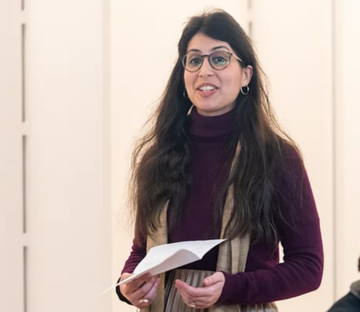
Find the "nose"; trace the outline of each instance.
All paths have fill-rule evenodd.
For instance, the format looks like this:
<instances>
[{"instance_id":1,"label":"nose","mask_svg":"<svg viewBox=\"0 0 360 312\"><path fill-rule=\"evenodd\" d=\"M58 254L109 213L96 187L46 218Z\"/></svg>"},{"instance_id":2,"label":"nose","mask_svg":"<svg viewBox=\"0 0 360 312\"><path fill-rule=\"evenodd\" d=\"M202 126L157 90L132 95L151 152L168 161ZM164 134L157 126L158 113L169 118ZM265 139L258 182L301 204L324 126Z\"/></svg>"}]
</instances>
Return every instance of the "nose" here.
<instances>
[{"instance_id":1,"label":"nose","mask_svg":"<svg viewBox=\"0 0 360 312\"><path fill-rule=\"evenodd\" d=\"M209 76L213 76L214 74L214 70L211 66L209 62L209 58L207 56L206 59L204 57L203 63L199 71L199 75L200 77Z\"/></svg>"}]
</instances>

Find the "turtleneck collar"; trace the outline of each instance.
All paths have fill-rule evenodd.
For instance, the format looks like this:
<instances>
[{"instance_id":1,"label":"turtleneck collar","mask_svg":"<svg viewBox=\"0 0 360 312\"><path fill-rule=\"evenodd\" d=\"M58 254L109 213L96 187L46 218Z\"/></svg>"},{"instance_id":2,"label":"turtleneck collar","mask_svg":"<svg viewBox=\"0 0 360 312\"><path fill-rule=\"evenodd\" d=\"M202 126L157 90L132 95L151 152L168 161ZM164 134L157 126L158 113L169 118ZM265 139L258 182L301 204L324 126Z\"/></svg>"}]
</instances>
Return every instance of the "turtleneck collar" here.
<instances>
[{"instance_id":1,"label":"turtleneck collar","mask_svg":"<svg viewBox=\"0 0 360 312\"><path fill-rule=\"evenodd\" d=\"M231 133L233 126L235 115L234 109L224 114L216 116L204 116L199 114L194 106L189 116L191 119L191 125L190 130L191 134L200 137L215 137L220 136Z\"/></svg>"}]
</instances>

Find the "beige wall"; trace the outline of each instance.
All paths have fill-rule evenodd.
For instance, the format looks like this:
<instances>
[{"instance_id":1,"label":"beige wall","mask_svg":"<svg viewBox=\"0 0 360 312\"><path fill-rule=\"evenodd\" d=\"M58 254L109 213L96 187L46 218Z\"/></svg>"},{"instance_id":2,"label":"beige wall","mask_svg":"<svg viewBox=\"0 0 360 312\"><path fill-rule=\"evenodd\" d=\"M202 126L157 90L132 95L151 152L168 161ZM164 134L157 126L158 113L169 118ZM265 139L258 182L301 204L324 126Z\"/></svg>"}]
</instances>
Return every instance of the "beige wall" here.
<instances>
[{"instance_id":1,"label":"beige wall","mask_svg":"<svg viewBox=\"0 0 360 312\"><path fill-rule=\"evenodd\" d=\"M107 2L100 0L72 1L68 0L54 1L40 0L24 1L27 13L21 13L21 1L5 0L0 2L0 128L0 234L1 246L0 269L0 310L12 312L111 311L111 298L105 296L98 298L99 292L110 285L111 237L109 200L110 164L108 86L108 31ZM24 77L21 76L21 48L20 23L22 19L26 24ZM22 187L25 178L26 188L26 228L23 232ZM21 82L23 78L26 86L24 94L26 115L24 125L21 116ZM22 132L26 135L26 151L23 158L21 143ZM27 256L24 262L22 254L23 246L27 246ZM26 165L24 178L21 171L23 159ZM26 303L22 292L26 286Z\"/></svg>"},{"instance_id":2,"label":"beige wall","mask_svg":"<svg viewBox=\"0 0 360 312\"><path fill-rule=\"evenodd\" d=\"M106 75L106 44L107 20L105 20L106 0L76 1L66 0L59 1L31 0L29 6L27 91L30 124L29 145L29 176L31 180L29 187L29 224L30 242L29 246L28 303L30 312L85 311L105 311L110 309L110 299L105 297L97 298L98 293L110 283L109 257L111 253L109 224L110 214L106 201L108 196L109 180L108 163L110 159L108 154L107 137L108 111L104 86L108 83Z\"/></svg>"},{"instance_id":3,"label":"beige wall","mask_svg":"<svg viewBox=\"0 0 360 312\"><path fill-rule=\"evenodd\" d=\"M1 252L0 263L0 311L10 311L18 312L23 311L23 252L24 245L22 179L22 137L23 129L21 101L21 29L20 12L15 1L0 1L0 119L0 248Z\"/></svg>"},{"instance_id":4,"label":"beige wall","mask_svg":"<svg viewBox=\"0 0 360 312\"><path fill-rule=\"evenodd\" d=\"M327 0L312 1L308 0L293 2L282 0L267 1L263 0L255 0L253 7L253 38L265 71L270 81L271 89L271 98L281 124L299 145L302 151L320 216L323 239L325 258L324 274L321 287L316 292L285 301L279 302L279 309L285 311L325 311L331 306L334 296L334 241L333 232L334 220L333 216L334 202L333 168L334 164L333 145L333 104L332 81L332 30L331 26L332 14L331 2Z\"/></svg>"},{"instance_id":5,"label":"beige wall","mask_svg":"<svg viewBox=\"0 0 360 312\"><path fill-rule=\"evenodd\" d=\"M98 299L97 293L114 283L130 251L132 232L126 202L129 161L135 138L141 133L143 125L162 92L176 56L176 45L187 18L205 7L219 6L218 1L100 1L52 1L38 0L24 1L26 11L21 13L21 1L5 0L0 2L0 178L0 293L0 311L24 312L24 273L23 248L27 245L26 276L27 312L88 311L135 311L131 307L119 302L113 291ZM248 23L252 22L252 37L271 84L271 96L280 121L302 148L321 218L326 260L323 284L317 292L278 304L283 311L325 311L333 301L347 292L350 283L360 277L356 270L356 260L360 253L360 242L357 227L360 222L359 200L360 146L359 106L360 96L357 74L360 70L358 39L360 5L357 0L309 1L223 0L220 7L234 16L248 32ZM26 24L25 71L25 117L23 123L21 95L21 20ZM23 228L23 178L26 182L26 229ZM22 148L22 135L27 137L25 154ZM21 174L25 162L25 175Z\"/></svg>"},{"instance_id":6,"label":"beige wall","mask_svg":"<svg viewBox=\"0 0 360 312\"><path fill-rule=\"evenodd\" d=\"M106 75L106 23L105 16L106 2L101 0L81 1L64 0L60 1L32 0L29 4L27 67L27 93L30 125L29 142L29 209L28 218L30 238L29 248L28 303L30 312L53 312L69 310L74 311L105 311L110 309L110 299L105 297L98 298L97 294L110 283L109 257L111 253L109 224L110 215L106 201L109 185L109 174L107 170L109 159L107 142L109 134L106 129L108 121L108 111L104 86L108 83Z\"/></svg>"},{"instance_id":7,"label":"beige wall","mask_svg":"<svg viewBox=\"0 0 360 312\"><path fill-rule=\"evenodd\" d=\"M358 77L360 70L360 47L358 43L360 36L360 24L359 20L360 8L360 2L356 0L349 0L345 1L335 0L336 15L335 60L334 93L336 100L336 157L337 161L335 182L336 188L336 224L335 231L336 255L335 259L336 267L336 298L343 296L349 289L349 284L355 280L360 279L360 275L357 271L357 260L360 254L360 237L359 233L360 215L359 203L360 199L360 184L359 180L360 172L360 85Z\"/></svg>"}]
</instances>

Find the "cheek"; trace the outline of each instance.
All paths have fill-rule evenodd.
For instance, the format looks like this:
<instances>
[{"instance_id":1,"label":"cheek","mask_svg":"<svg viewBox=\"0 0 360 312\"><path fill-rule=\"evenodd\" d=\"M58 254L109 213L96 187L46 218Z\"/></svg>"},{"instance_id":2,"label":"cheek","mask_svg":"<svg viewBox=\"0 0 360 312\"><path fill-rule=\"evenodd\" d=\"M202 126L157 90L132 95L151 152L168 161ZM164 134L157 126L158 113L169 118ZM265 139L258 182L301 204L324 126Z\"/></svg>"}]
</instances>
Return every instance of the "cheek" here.
<instances>
[{"instance_id":1,"label":"cheek","mask_svg":"<svg viewBox=\"0 0 360 312\"><path fill-rule=\"evenodd\" d=\"M189 74L191 73L185 72L184 75L184 81L186 89L190 91L193 87L194 79L193 75Z\"/></svg>"},{"instance_id":2,"label":"cheek","mask_svg":"<svg viewBox=\"0 0 360 312\"><path fill-rule=\"evenodd\" d=\"M229 94L228 95L232 97L237 96L237 95L240 91L241 85L241 81L240 77L233 77L235 78L229 77L227 77L223 79L223 86L225 87L224 90L225 91Z\"/></svg>"},{"instance_id":3,"label":"cheek","mask_svg":"<svg viewBox=\"0 0 360 312\"><path fill-rule=\"evenodd\" d=\"M233 66L236 64L231 64L234 65L230 67L228 72L224 72L224 75L220 78L222 78L223 87L224 86L228 95L232 97L236 97L240 91L242 84L243 77L243 73L241 70L240 66Z\"/></svg>"}]
</instances>

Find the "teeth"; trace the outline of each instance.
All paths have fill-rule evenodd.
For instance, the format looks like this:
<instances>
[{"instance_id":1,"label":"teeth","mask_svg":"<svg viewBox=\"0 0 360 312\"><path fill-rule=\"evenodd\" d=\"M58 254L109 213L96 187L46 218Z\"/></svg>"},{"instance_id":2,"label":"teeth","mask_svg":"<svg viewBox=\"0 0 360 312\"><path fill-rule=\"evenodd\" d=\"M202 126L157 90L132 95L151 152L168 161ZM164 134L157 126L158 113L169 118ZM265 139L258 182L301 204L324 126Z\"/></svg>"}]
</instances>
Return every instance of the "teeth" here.
<instances>
[{"instance_id":1,"label":"teeth","mask_svg":"<svg viewBox=\"0 0 360 312\"><path fill-rule=\"evenodd\" d=\"M213 86L203 86L199 89L202 91L211 91L215 89Z\"/></svg>"}]
</instances>

